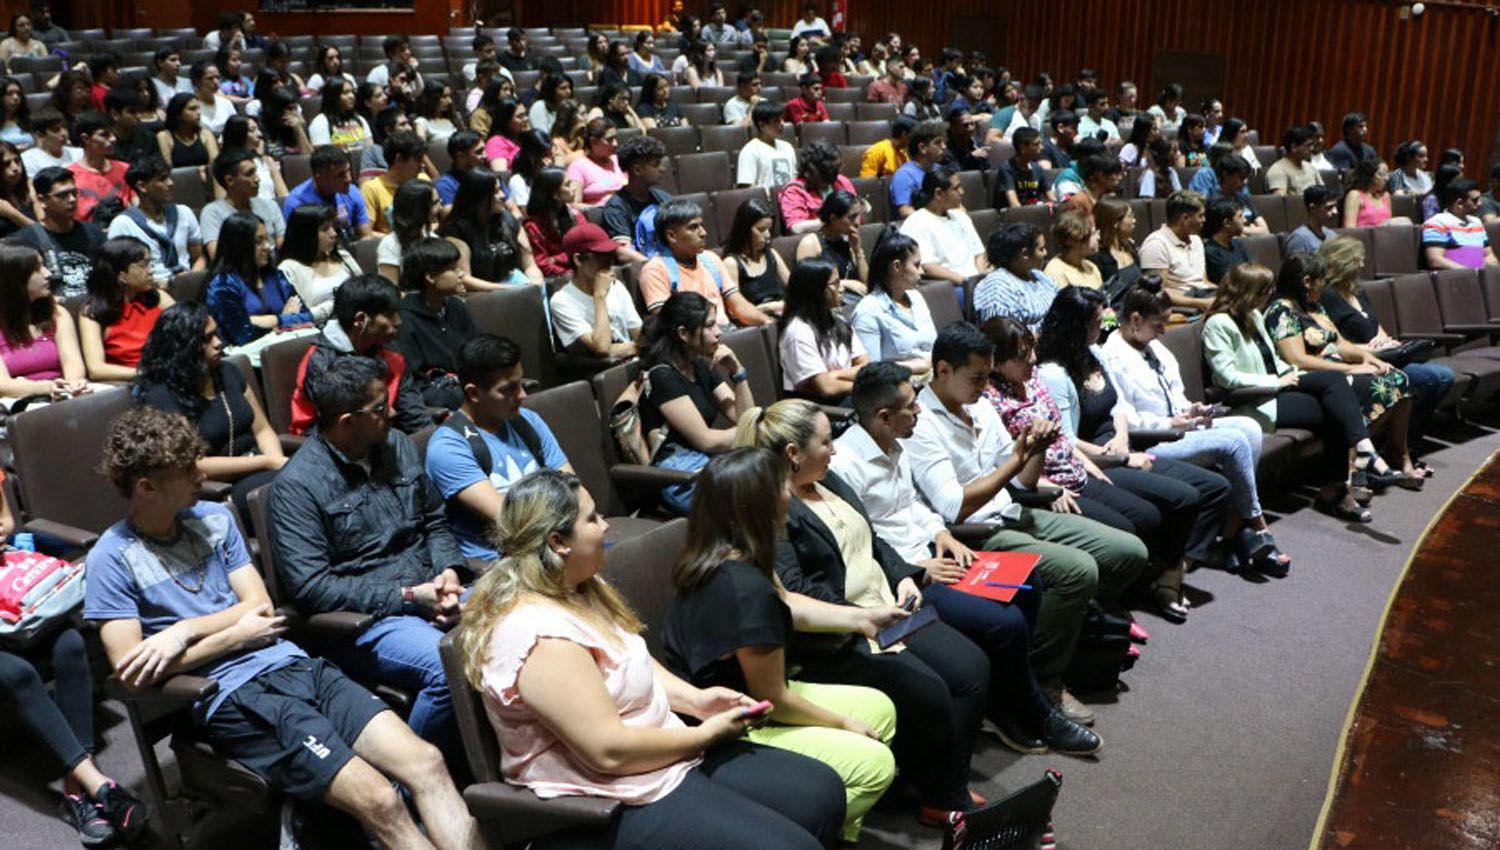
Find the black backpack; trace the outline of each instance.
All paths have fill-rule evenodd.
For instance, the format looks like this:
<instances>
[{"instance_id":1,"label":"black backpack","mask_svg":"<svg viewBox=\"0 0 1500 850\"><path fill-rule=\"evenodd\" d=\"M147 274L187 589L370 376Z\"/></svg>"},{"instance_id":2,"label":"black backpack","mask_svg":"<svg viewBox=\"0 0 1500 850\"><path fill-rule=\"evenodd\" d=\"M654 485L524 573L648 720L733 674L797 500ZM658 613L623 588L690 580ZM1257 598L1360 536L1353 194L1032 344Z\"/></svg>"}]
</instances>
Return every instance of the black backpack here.
<instances>
[{"instance_id":1,"label":"black backpack","mask_svg":"<svg viewBox=\"0 0 1500 850\"><path fill-rule=\"evenodd\" d=\"M494 472L494 459L477 426L460 410L456 410L446 418L441 427L450 428L464 438L474 455L477 463L487 476ZM521 440L540 468L546 468L546 464L541 439L532 424L519 413L507 422Z\"/></svg>"}]
</instances>

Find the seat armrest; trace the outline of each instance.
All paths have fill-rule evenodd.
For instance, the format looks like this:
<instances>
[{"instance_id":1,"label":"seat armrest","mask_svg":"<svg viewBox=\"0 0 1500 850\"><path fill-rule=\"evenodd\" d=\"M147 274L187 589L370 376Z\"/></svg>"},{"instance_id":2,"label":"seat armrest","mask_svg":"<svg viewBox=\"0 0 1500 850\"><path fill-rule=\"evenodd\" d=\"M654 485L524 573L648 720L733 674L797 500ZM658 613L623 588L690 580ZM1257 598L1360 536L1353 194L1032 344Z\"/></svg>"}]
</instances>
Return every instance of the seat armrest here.
<instances>
[{"instance_id":1,"label":"seat armrest","mask_svg":"<svg viewBox=\"0 0 1500 850\"><path fill-rule=\"evenodd\" d=\"M229 498L232 488L232 484L226 482L214 480L205 480L200 487L199 496L202 500L221 502Z\"/></svg>"},{"instance_id":2,"label":"seat armrest","mask_svg":"<svg viewBox=\"0 0 1500 850\"><path fill-rule=\"evenodd\" d=\"M1493 324L1483 323L1444 323L1444 330L1451 333L1473 336L1490 334L1496 332L1497 328Z\"/></svg>"},{"instance_id":3,"label":"seat armrest","mask_svg":"<svg viewBox=\"0 0 1500 850\"><path fill-rule=\"evenodd\" d=\"M846 407L824 404L817 404L821 411L832 421L837 421L853 417L855 411L850 407Z\"/></svg>"},{"instance_id":4,"label":"seat armrest","mask_svg":"<svg viewBox=\"0 0 1500 850\"><path fill-rule=\"evenodd\" d=\"M1232 408L1247 405L1256 405L1269 400L1276 396L1280 391L1280 387L1244 387L1229 389L1211 387L1206 389L1205 396L1211 402L1224 404Z\"/></svg>"},{"instance_id":5,"label":"seat armrest","mask_svg":"<svg viewBox=\"0 0 1500 850\"><path fill-rule=\"evenodd\" d=\"M83 549L90 548L98 539L98 534L81 529L62 523L42 518L30 520L23 524L20 530L43 534L60 539L72 547Z\"/></svg>"},{"instance_id":6,"label":"seat armrest","mask_svg":"<svg viewBox=\"0 0 1500 850\"><path fill-rule=\"evenodd\" d=\"M1131 448L1142 449L1162 443L1181 440L1184 435L1183 431L1175 428L1155 429L1137 429L1133 428L1128 431Z\"/></svg>"},{"instance_id":7,"label":"seat armrest","mask_svg":"<svg viewBox=\"0 0 1500 850\"><path fill-rule=\"evenodd\" d=\"M141 702L145 701L190 704L214 695L220 689L216 679L181 674L177 674L154 686L141 690L130 690L113 675L105 680L106 695L114 699L126 702Z\"/></svg>"},{"instance_id":8,"label":"seat armrest","mask_svg":"<svg viewBox=\"0 0 1500 850\"><path fill-rule=\"evenodd\" d=\"M502 782L485 782L469 785L462 793L470 812L477 820L497 822L507 844L520 844L530 839L569 829L605 826L620 804L614 800L585 796L564 796L544 800L530 790Z\"/></svg>"},{"instance_id":9,"label":"seat armrest","mask_svg":"<svg viewBox=\"0 0 1500 850\"><path fill-rule=\"evenodd\" d=\"M984 523L955 523L947 525L947 529L952 536L965 545L972 547L982 546L1002 526L998 524Z\"/></svg>"},{"instance_id":10,"label":"seat armrest","mask_svg":"<svg viewBox=\"0 0 1500 850\"><path fill-rule=\"evenodd\" d=\"M338 611L306 615L294 614L288 619L295 621L297 630L322 637L335 638L353 637L368 628L377 619L374 615L360 612Z\"/></svg>"},{"instance_id":11,"label":"seat armrest","mask_svg":"<svg viewBox=\"0 0 1500 850\"><path fill-rule=\"evenodd\" d=\"M1465 338L1462 334L1453 332L1437 332L1427 333L1403 332L1398 336L1403 341L1427 339L1440 346L1458 344L1464 342Z\"/></svg>"},{"instance_id":12,"label":"seat armrest","mask_svg":"<svg viewBox=\"0 0 1500 850\"><path fill-rule=\"evenodd\" d=\"M289 457L293 454L305 443L308 438L304 435L278 434L277 437L282 449L283 453Z\"/></svg>"},{"instance_id":13,"label":"seat armrest","mask_svg":"<svg viewBox=\"0 0 1500 850\"><path fill-rule=\"evenodd\" d=\"M646 465L632 464L617 464L610 467L610 476L617 486L659 489L666 486L690 482L696 477L696 473Z\"/></svg>"},{"instance_id":14,"label":"seat armrest","mask_svg":"<svg viewBox=\"0 0 1500 850\"><path fill-rule=\"evenodd\" d=\"M1013 501L1025 507L1044 509L1050 509L1053 503L1061 492L1061 487L1043 484L1031 489L1028 489L1007 485L1007 489Z\"/></svg>"}]
</instances>

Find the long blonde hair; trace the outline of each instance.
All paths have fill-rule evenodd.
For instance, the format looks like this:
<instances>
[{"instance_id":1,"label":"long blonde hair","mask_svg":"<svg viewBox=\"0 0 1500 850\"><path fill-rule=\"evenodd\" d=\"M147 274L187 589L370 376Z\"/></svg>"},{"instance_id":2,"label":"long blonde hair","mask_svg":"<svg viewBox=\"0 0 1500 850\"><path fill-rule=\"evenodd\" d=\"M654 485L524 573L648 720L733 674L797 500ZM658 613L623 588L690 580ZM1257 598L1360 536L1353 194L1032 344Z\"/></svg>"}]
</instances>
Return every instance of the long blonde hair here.
<instances>
[{"instance_id":1,"label":"long blonde hair","mask_svg":"<svg viewBox=\"0 0 1500 850\"><path fill-rule=\"evenodd\" d=\"M1245 334L1254 333L1253 312L1265 306L1273 289L1275 277L1269 268L1251 263L1242 263L1232 268L1218 288L1214 300L1207 311L1208 315L1226 313Z\"/></svg>"},{"instance_id":2,"label":"long blonde hair","mask_svg":"<svg viewBox=\"0 0 1500 850\"><path fill-rule=\"evenodd\" d=\"M469 682L476 688L482 688L482 672L489 655L491 639L496 624L526 595L541 597L592 622L633 633L641 631L641 623L624 599L598 574L573 587L564 580L564 559L547 544L553 532L569 538L579 517L579 479L573 475L546 469L523 477L508 490L498 521L498 541L504 556L476 582L455 637ZM610 640L614 628L605 628L600 631Z\"/></svg>"}]
</instances>

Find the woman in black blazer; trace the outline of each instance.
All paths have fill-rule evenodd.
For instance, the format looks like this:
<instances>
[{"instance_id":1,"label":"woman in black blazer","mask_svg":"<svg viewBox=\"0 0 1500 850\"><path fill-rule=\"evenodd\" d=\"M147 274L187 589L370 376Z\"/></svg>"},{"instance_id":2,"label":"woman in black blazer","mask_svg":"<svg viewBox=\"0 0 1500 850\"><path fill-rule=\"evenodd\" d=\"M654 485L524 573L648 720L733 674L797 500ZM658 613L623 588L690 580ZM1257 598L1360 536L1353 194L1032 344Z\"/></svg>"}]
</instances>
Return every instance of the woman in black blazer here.
<instances>
[{"instance_id":1,"label":"woman in black blazer","mask_svg":"<svg viewBox=\"0 0 1500 850\"><path fill-rule=\"evenodd\" d=\"M897 705L898 725L893 748L900 766L904 756L943 760L947 767L929 764L939 782L961 783L979 724L987 709L1007 744L1023 752L1095 753L1101 745L1097 735L1067 719L1044 695L1029 668L1029 626L1021 607L981 599L928 581L924 570L908 563L876 535L858 495L827 468L833 451L829 420L813 402L786 399L764 410L752 409L741 418L736 444L766 447L786 458L792 470L792 495L785 539L779 546L776 571L787 590L836 604L866 606L914 602L933 605L944 620L907 638L902 652L881 652L871 643L862 643L852 660L847 654L836 664L821 665L814 659L798 659L808 680L873 685L886 691ZM950 749L939 750L928 743L913 746L912 733L951 737ZM939 717L951 720L948 730L937 729ZM957 789L928 786L951 795Z\"/></svg>"}]
</instances>

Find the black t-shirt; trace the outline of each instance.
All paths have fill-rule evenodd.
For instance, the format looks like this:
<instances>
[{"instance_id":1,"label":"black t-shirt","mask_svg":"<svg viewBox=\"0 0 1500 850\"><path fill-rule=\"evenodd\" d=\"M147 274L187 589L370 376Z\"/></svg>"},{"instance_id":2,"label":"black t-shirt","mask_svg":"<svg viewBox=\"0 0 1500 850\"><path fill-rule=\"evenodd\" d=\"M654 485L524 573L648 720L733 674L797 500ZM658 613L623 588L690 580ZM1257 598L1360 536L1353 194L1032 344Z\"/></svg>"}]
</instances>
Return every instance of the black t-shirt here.
<instances>
[{"instance_id":1,"label":"black t-shirt","mask_svg":"<svg viewBox=\"0 0 1500 850\"><path fill-rule=\"evenodd\" d=\"M785 296L777 265L768 251L764 270L758 275L752 275L738 256L732 258L738 269L739 292L753 304L757 305L770 301L781 300Z\"/></svg>"},{"instance_id":2,"label":"black t-shirt","mask_svg":"<svg viewBox=\"0 0 1500 850\"><path fill-rule=\"evenodd\" d=\"M693 362L694 379L690 381L670 364L658 364L649 371L650 393L643 398L640 409L643 430L649 432L666 423L660 411L662 405L683 396L688 396L706 423L712 425L721 411L714 397L714 391L723 381L706 358L696 358ZM684 435L669 426L666 442L677 446L692 447Z\"/></svg>"},{"instance_id":3,"label":"black t-shirt","mask_svg":"<svg viewBox=\"0 0 1500 850\"><path fill-rule=\"evenodd\" d=\"M1341 336L1356 344L1366 344L1379 333L1379 321L1374 316L1373 309L1367 295L1361 290L1357 296L1362 308L1357 311L1342 295L1326 287L1319 300Z\"/></svg>"},{"instance_id":4,"label":"black t-shirt","mask_svg":"<svg viewBox=\"0 0 1500 850\"><path fill-rule=\"evenodd\" d=\"M1009 206L1006 196L1006 191L1015 191L1020 205L1032 205L1044 201L1044 193L1051 187L1044 170L1036 161L1022 167L1013 159L1006 162L996 173L993 194L993 202L996 209L1003 209Z\"/></svg>"},{"instance_id":5,"label":"black t-shirt","mask_svg":"<svg viewBox=\"0 0 1500 850\"><path fill-rule=\"evenodd\" d=\"M61 291L53 293L61 298L81 297L87 290L87 279L92 268L94 255L105 240L104 232L93 222L75 222L73 228L65 234L52 233L40 223L24 228L7 239L11 242L32 247L41 253L48 269L61 276L63 283Z\"/></svg>"},{"instance_id":6,"label":"black t-shirt","mask_svg":"<svg viewBox=\"0 0 1500 850\"><path fill-rule=\"evenodd\" d=\"M500 214L504 221L499 234L482 227L475 221L453 217L445 222L443 235L451 235L466 243L470 249L470 271L476 278L496 283L506 283L513 272L520 267L521 257L518 238L520 227L508 210L502 210Z\"/></svg>"},{"instance_id":7,"label":"black t-shirt","mask_svg":"<svg viewBox=\"0 0 1500 850\"><path fill-rule=\"evenodd\" d=\"M1118 400L1117 393L1109 379L1108 373L1101 368L1100 373L1103 379L1103 388L1097 392L1089 392L1082 386L1076 387L1079 397L1079 423L1076 430L1078 438L1096 445L1102 445L1115 437L1116 433L1112 412Z\"/></svg>"},{"instance_id":8,"label":"black t-shirt","mask_svg":"<svg viewBox=\"0 0 1500 850\"><path fill-rule=\"evenodd\" d=\"M739 560L728 560L723 563L699 586L680 595L668 611L662 626L665 665L678 676L699 687L723 686L745 693L747 686L735 651L744 647L787 647L793 631L790 610L777 594L773 583L753 565Z\"/></svg>"},{"instance_id":9,"label":"black t-shirt","mask_svg":"<svg viewBox=\"0 0 1500 850\"><path fill-rule=\"evenodd\" d=\"M143 403L165 412L182 414L195 424L199 434L208 447L207 454L214 457L242 456L252 453L257 447L253 430L254 412L246 396L246 382L240 370L230 363L221 363L218 370L223 390L212 399L206 399L196 418L192 411L182 405L166 386L158 384L145 387L140 397ZM231 430L233 434L233 447L229 446Z\"/></svg>"},{"instance_id":10,"label":"black t-shirt","mask_svg":"<svg viewBox=\"0 0 1500 850\"><path fill-rule=\"evenodd\" d=\"M1216 284L1221 283L1230 269L1236 265L1250 262L1247 253L1237 240L1231 240L1230 246L1226 248L1213 239L1204 240L1205 272L1206 278Z\"/></svg>"},{"instance_id":11,"label":"black t-shirt","mask_svg":"<svg viewBox=\"0 0 1500 850\"><path fill-rule=\"evenodd\" d=\"M615 192L605 203L603 209L603 226L609 236L634 239L636 222L642 212L651 205L664 203L671 199L670 195L659 188L654 187L649 190L648 200L638 201L625 189Z\"/></svg>"},{"instance_id":12,"label":"black t-shirt","mask_svg":"<svg viewBox=\"0 0 1500 850\"><path fill-rule=\"evenodd\" d=\"M539 61L533 53L529 51L521 56L517 56L508 50L497 53L496 61L511 72L539 70Z\"/></svg>"},{"instance_id":13,"label":"black t-shirt","mask_svg":"<svg viewBox=\"0 0 1500 850\"><path fill-rule=\"evenodd\" d=\"M640 104L636 109L638 116L643 119L648 117L655 119L657 128L667 128L685 125L685 119L678 104L670 101L666 105L659 107L654 104Z\"/></svg>"}]
</instances>

